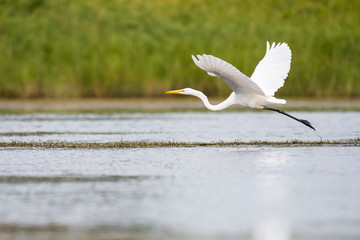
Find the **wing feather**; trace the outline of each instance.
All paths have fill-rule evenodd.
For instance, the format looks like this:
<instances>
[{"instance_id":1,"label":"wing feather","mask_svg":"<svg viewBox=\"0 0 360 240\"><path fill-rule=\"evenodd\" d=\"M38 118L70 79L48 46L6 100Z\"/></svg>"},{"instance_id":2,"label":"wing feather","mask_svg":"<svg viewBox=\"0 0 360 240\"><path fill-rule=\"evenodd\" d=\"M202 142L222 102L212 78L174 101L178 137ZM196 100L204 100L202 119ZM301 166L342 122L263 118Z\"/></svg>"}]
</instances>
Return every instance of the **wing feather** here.
<instances>
[{"instance_id":1,"label":"wing feather","mask_svg":"<svg viewBox=\"0 0 360 240\"><path fill-rule=\"evenodd\" d=\"M282 87L290 69L291 57L291 51L289 47L286 43L277 43L279 44L271 43L271 47L268 41L267 43L266 52L262 60L259 62L250 78L261 88L266 95L273 96L276 91L281 87Z\"/></svg>"},{"instance_id":2,"label":"wing feather","mask_svg":"<svg viewBox=\"0 0 360 240\"><path fill-rule=\"evenodd\" d=\"M197 58L192 55L192 59L197 66L207 72L210 76L214 76L218 77L224 81L235 93L239 93L246 94L253 93L257 94L264 95L264 93L260 87L253 81L248 77L242 73L236 68L232 65L221 59L210 55L202 54L204 55L197 55Z\"/></svg>"}]
</instances>

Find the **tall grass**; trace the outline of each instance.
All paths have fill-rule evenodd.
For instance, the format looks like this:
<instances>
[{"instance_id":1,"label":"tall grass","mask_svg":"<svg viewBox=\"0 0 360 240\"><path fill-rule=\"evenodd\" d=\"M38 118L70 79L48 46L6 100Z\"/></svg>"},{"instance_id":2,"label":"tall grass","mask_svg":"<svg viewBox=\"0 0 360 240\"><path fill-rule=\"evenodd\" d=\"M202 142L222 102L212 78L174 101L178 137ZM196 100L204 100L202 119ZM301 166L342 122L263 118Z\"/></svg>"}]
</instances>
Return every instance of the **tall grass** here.
<instances>
[{"instance_id":1,"label":"tall grass","mask_svg":"<svg viewBox=\"0 0 360 240\"><path fill-rule=\"evenodd\" d=\"M120 97L161 96L166 89L190 87L204 91L207 95L218 96L227 95L231 90L221 81L209 76L195 66L190 58L191 54L213 54L228 61L239 68L243 73L250 75L265 51L265 41L286 42L290 45L293 55L291 71L284 87L278 91L277 96L312 97L360 97L360 1L346 1L340 0L324 1L300 0L296 1L288 0L243 1L225 0L221 1L175 0L165 1L125 0L0 0L0 97Z\"/></svg>"}]
</instances>

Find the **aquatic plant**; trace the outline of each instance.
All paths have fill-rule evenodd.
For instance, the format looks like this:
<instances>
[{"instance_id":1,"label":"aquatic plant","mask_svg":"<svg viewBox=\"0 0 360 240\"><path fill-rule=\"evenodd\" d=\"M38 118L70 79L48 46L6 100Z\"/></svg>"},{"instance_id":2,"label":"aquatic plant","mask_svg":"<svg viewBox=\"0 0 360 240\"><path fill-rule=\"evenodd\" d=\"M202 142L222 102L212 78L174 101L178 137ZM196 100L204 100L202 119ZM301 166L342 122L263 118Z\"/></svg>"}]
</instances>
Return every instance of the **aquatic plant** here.
<instances>
[{"instance_id":1,"label":"aquatic plant","mask_svg":"<svg viewBox=\"0 0 360 240\"><path fill-rule=\"evenodd\" d=\"M78 142L56 141L52 141L38 142L34 141L30 142L15 141L9 142L0 142L0 147L10 148L10 147L33 148L55 148L78 149L88 149L111 148L138 148L181 147L227 147L256 146L261 147L265 146L280 147L296 147L329 146L349 146L360 147L360 138L356 138L354 139L315 141L303 141L299 140L283 141L276 141L272 142L266 141L258 141L242 142L238 141L230 142L185 142L167 141L161 142L139 141L130 141L108 142L103 143L89 142Z\"/></svg>"}]
</instances>

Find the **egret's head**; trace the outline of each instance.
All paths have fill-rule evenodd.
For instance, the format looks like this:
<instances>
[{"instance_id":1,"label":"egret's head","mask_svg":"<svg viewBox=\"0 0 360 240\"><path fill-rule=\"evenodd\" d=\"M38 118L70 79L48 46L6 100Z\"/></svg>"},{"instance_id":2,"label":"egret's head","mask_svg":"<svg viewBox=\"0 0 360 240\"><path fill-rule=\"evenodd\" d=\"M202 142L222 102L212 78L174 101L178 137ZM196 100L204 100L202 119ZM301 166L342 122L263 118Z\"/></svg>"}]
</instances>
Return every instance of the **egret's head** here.
<instances>
[{"instance_id":1,"label":"egret's head","mask_svg":"<svg viewBox=\"0 0 360 240\"><path fill-rule=\"evenodd\" d=\"M197 91L190 88L185 88L183 89L177 90L167 91L166 94L179 94L190 95L194 95L194 92Z\"/></svg>"}]
</instances>

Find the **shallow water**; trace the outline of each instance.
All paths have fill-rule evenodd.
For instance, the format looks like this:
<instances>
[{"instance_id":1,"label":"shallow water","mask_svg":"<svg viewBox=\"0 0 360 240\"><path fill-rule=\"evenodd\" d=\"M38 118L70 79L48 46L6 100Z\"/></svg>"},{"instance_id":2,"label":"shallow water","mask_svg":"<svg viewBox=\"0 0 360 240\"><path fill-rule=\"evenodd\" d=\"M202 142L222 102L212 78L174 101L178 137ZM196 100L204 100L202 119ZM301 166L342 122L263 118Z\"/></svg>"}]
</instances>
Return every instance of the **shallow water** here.
<instances>
[{"instance_id":1,"label":"shallow water","mask_svg":"<svg viewBox=\"0 0 360 240\"><path fill-rule=\"evenodd\" d=\"M102 239L164 239L360 239L360 147L273 147L265 146L170 148L111 149L54 149L32 148L0 148L0 239L46 238L51 231L51 238ZM241 113L182 113L144 114L75 114L34 114L1 116L0 141L37 141L56 140L98 142L143 140L154 141L249 141L256 140L279 141L296 139L305 140L319 140L318 136L310 129L278 114L245 112ZM360 137L360 113L353 112L339 113L298 113L293 113L312 122L323 139L332 140Z\"/></svg>"},{"instance_id":2,"label":"shallow water","mask_svg":"<svg viewBox=\"0 0 360 240\"><path fill-rule=\"evenodd\" d=\"M317 130L316 132L296 121L277 113L259 112L208 112L204 113L147 113L125 114L36 114L0 115L0 141L6 142L13 141L71 141L94 142L129 141L184 141L188 142L247 141L259 140L264 141L283 141L295 139L313 141L318 141L320 135L323 140L331 140L355 138L360 136L360 112L295 112L293 115L310 121Z\"/></svg>"}]
</instances>

